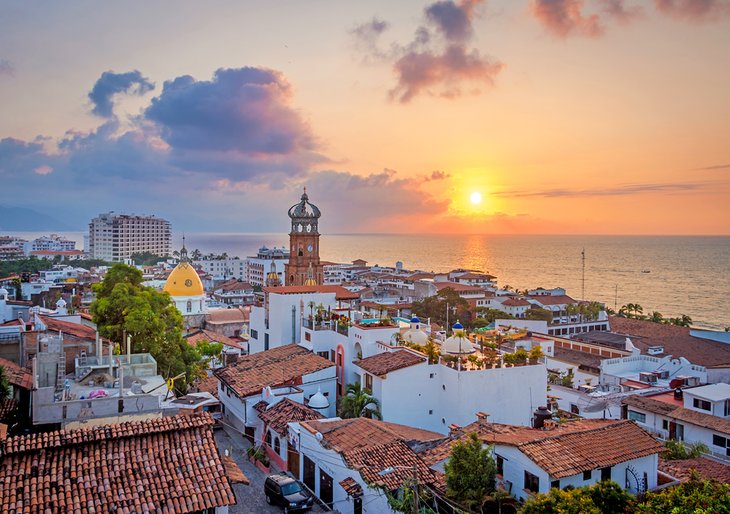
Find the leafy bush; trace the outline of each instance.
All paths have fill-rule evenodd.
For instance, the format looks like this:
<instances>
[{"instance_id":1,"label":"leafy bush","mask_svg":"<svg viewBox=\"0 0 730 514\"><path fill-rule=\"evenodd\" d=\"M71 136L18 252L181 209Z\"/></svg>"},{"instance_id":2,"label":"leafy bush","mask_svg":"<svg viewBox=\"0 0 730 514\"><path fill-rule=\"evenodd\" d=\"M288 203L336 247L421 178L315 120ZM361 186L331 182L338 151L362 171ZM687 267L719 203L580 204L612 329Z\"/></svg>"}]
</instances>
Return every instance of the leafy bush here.
<instances>
[{"instance_id":1,"label":"leafy bush","mask_svg":"<svg viewBox=\"0 0 730 514\"><path fill-rule=\"evenodd\" d=\"M525 503L522 514L610 514L626 512L632 497L616 483L611 481L603 481L587 487L560 490L556 488L551 489L548 494L539 494Z\"/></svg>"},{"instance_id":2,"label":"leafy bush","mask_svg":"<svg viewBox=\"0 0 730 514\"><path fill-rule=\"evenodd\" d=\"M666 451L662 452L662 457L667 460L680 460L700 457L704 453L709 453L709 449L707 445L699 442L695 443L685 443L682 441L668 440L665 444Z\"/></svg>"}]
</instances>

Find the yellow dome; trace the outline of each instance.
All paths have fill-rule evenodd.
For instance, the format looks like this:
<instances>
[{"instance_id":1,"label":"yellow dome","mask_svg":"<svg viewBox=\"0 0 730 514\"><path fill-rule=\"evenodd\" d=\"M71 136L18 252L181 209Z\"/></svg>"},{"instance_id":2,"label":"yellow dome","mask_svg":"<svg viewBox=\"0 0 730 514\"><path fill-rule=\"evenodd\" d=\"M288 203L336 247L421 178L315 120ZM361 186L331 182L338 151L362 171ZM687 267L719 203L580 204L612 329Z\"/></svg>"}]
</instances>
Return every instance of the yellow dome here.
<instances>
[{"instance_id":1,"label":"yellow dome","mask_svg":"<svg viewBox=\"0 0 730 514\"><path fill-rule=\"evenodd\" d=\"M167 292L173 297L201 296L205 294L202 283L198 274L192 266L187 262L180 262L174 269L168 277L163 290Z\"/></svg>"}]
</instances>

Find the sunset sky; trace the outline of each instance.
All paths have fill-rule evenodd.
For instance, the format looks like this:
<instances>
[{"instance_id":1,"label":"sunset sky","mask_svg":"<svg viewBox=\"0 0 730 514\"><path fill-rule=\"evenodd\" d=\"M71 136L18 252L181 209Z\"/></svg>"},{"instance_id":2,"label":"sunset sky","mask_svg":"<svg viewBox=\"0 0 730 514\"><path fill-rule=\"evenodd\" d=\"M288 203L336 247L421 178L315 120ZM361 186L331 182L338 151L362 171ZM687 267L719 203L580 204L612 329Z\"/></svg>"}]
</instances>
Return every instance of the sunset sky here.
<instances>
[{"instance_id":1,"label":"sunset sky","mask_svg":"<svg viewBox=\"0 0 730 514\"><path fill-rule=\"evenodd\" d=\"M730 0L677 0L371 1L68 2L0 2L0 205L31 208L81 230L92 216L107 210L158 215L172 220L175 231L246 232L286 232L286 209L298 200L303 185L323 212L323 232L647 234L730 234Z\"/></svg>"}]
</instances>

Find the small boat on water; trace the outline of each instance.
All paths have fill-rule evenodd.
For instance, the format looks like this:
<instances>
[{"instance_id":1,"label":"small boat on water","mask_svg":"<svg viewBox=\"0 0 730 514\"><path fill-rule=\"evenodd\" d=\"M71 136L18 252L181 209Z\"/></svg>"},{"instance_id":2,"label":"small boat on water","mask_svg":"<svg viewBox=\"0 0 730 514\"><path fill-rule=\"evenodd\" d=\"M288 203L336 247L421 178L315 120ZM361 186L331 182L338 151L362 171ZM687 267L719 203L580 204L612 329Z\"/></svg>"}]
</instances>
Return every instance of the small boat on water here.
<instances>
[{"instance_id":1,"label":"small boat on water","mask_svg":"<svg viewBox=\"0 0 730 514\"><path fill-rule=\"evenodd\" d=\"M649 270L642 270L642 273L651 273L651 271Z\"/></svg>"}]
</instances>

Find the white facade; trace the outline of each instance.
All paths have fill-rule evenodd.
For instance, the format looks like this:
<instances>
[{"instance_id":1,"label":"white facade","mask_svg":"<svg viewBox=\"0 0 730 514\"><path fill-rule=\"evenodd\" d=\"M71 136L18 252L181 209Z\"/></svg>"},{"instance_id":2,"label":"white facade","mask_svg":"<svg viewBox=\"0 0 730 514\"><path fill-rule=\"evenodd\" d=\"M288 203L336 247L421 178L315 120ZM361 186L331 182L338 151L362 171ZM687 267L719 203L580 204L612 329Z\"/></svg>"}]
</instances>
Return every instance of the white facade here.
<instances>
[{"instance_id":1,"label":"white facade","mask_svg":"<svg viewBox=\"0 0 730 514\"><path fill-rule=\"evenodd\" d=\"M116 262L127 262L133 254L147 252L163 257L171 255L171 226L169 221L153 216L143 216L109 213L101 214L89 222L89 231L88 246L84 249L90 258Z\"/></svg>"},{"instance_id":2,"label":"white facade","mask_svg":"<svg viewBox=\"0 0 730 514\"><path fill-rule=\"evenodd\" d=\"M707 382L707 371L705 367L692 364L685 357L674 358L670 355L660 358L647 355L632 355L626 357L601 360L601 367L600 384L620 385L624 380L646 381L652 378L648 375L653 375L653 381L650 385L669 387L672 379L679 377L693 377L703 384Z\"/></svg>"},{"instance_id":3,"label":"white facade","mask_svg":"<svg viewBox=\"0 0 730 514\"><path fill-rule=\"evenodd\" d=\"M49 236L42 236L31 241L25 242L23 245L25 255L29 255L35 251L70 251L75 250L75 241L66 239L56 234L52 234Z\"/></svg>"},{"instance_id":4,"label":"white facade","mask_svg":"<svg viewBox=\"0 0 730 514\"><path fill-rule=\"evenodd\" d=\"M349 477L359 484L363 492L361 499L362 513L373 514L381 514L394 512L389 506L386 495L380 488L371 488L363 479L359 472L348 467L342 456L334 450L323 447L317 439L316 435L301 427L299 423L289 423L289 439L300 455L300 474L299 479L314 491L316 496L320 498L321 490L321 474L324 473L332 478L333 488L333 509L343 514L353 514L355 500L349 497L339 483ZM313 483L307 483L304 479L305 458L313 462L315 466L314 479ZM333 418L337 420L341 418Z\"/></svg>"},{"instance_id":5,"label":"white facade","mask_svg":"<svg viewBox=\"0 0 730 514\"><path fill-rule=\"evenodd\" d=\"M289 258L289 252L286 247L270 249L264 246L260 248L256 256L249 257L245 260L246 274L243 278L252 285L261 287L265 286L268 274L275 270L281 285L285 283L284 270L284 264L288 262Z\"/></svg>"},{"instance_id":6,"label":"white facade","mask_svg":"<svg viewBox=\"0 0 730 514\"><path fill-rule=\"evenodd\" d=\"M491 422L517 425L530 426L533 411L537 406L546 404L547 378L545 364L478 370L457 370L441 364L429 365L425 362L387 373L383 378L368 373L355 366L356 373L360 372L360 383L372 381L372 395L379 400L383 420L407 425L445 434L449 433L449 424L466 425L472 422L477 411L489 413Z\"/></svg>"},{"instance_id":7,"label":"white facade","mask_svg":"<svg viewBox=\"0 0 730 514\"><path fill-rule=\"evenodd\" d=\"M193 261L193 265L197 268L212 276L216 280L226 280L231 278L235 278L239 280L246 280L247 276L247 272L246 261L234 256L233 258L222 259L218 260L214 259L203 259Z\"/></svg>"}]
</instances>

